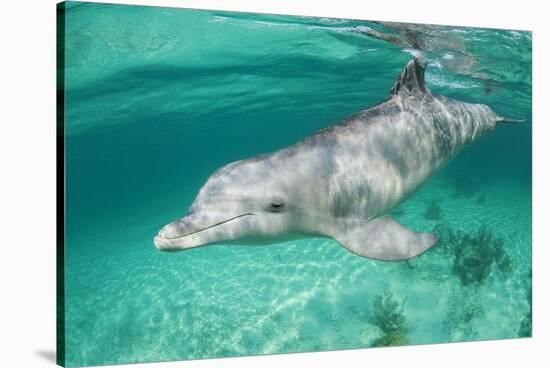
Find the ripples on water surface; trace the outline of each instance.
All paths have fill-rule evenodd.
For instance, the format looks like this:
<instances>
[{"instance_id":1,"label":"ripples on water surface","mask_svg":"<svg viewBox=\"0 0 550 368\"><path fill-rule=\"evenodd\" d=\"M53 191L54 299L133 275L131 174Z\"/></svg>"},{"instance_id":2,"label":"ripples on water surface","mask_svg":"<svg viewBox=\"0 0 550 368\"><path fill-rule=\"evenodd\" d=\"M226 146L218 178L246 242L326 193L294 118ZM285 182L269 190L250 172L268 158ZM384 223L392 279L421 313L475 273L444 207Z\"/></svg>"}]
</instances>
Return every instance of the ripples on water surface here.
<instances>
[{"instance_id":1,"label":"ripples on water surface","mask_svg":"<svg viewBox=\"0 0 550 368\"><path fill-rule=\"evenodd\" d=\"M67 202L66 289L67 365L83 365L197 358L471 340L507 338L530 335L531 209L531 36L530 32L448 27L386 24L364 21L82 3L69 3L66 15L66 194ZM528 119L527 125L503 125L458 156L405 203L393 211L396 218L410 228L427 231L437 226L443 235L455 231L427 253L408 262L387 263L356 257L332 240L311 238L267 246L209 246L178 253L159 253L151 242L161 225L184 214L204 180L215 169L231 161L282 148L361 109L384 100L405 62L421 51L428 60L427 83L434 92L466 101L489 104L499 114ZM486 232L479 242L464 242L464 234L475 235L483 224ZM366 35L369 30L391 35L393 42ZM457 256L456 244L467 250Z\"/></svg>"}]
</instances>

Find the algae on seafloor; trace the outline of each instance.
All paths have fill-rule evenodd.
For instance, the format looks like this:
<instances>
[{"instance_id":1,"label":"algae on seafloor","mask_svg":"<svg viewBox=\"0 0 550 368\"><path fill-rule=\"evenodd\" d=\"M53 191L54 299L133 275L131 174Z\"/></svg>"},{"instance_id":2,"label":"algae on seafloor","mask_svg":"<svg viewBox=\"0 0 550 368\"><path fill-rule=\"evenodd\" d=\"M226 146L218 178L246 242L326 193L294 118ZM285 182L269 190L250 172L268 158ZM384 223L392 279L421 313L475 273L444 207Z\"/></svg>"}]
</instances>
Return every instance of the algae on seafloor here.
<instances>
[{"instance_id":1,"label":"algae on seafloor","mask_svg":"<svg viewBox=\"0 0 550 368\"><path fill-rule=\"evenodd\" d=\"M388 293L383 295L376 295L373 302L373 313L369 319L369 323L375 326L382 331L382 335L373 342L373 346L389 346L404 345L409 343L407 335L410 330L404 315L404 306L407 300L401 301L394 298L392 293Z\"/></svg>"}]
</instances>

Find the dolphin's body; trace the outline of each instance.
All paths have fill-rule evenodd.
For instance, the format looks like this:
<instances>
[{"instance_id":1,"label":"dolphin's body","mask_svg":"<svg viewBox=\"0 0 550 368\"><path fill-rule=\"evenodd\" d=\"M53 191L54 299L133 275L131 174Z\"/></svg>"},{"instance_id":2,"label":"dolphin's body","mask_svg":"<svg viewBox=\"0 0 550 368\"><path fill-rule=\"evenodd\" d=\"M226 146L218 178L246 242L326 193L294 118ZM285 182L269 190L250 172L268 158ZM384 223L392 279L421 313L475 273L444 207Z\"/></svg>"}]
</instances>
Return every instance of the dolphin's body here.
<instances>
[{"instance_id":1,"label":"dolphin's body","mask_svg":"<svg viewBox=\"0 0 550 368\"><path fill-rule=\"evenodd\" d=\"M299 142L281 150L228 164L211 175L201 189L186 216L163 227L153 241L160 250L180 250L208 244L232 241L253 243L278 241L299 236L323 236L332 237L349 250L363 257L391 261L408 259L422 253L437 241L436 234L415 232L406 228L384 213L403 201L463 147L493 129L498 121L514 121L499 116L486 105L465 103L434 94L426 86L424 80L425 64L416 59L409 62L392 88L390 97L376 106L363 110L332 126L321 130Z\"/></svg>"}]
</instances>

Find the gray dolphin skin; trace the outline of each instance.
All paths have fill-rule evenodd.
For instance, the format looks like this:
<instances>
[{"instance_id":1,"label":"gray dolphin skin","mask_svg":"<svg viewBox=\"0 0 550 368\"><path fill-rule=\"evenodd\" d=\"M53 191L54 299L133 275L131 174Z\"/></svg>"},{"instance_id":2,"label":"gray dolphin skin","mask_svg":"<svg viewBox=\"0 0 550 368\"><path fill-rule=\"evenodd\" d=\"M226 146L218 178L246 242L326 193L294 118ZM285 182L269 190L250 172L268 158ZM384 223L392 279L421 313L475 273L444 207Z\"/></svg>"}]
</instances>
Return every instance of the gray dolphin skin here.
<instances>
[{"instance_id":1,"label":"gray dolphin skin","mask_svg":"<svg viewBox=\"0 0 550 368\"><path fill-rule=\"evenodd\" d=\"M186 216L163 227L154 239L155 246L161 250L182 250L213 243L262 244L309 236L331 237L353 253L368 258L389 261L406 260L418 255L430 248L437 240L436 234L416 232L407 228L384 213L405 200L463 147L475 141L494 128L498 122L521 122L499 116L486 105L467 103L433 94L424 83L425 62L414 58L406 66L395 83L388 98L380 104L358 112L338 123L323 129L295 144L277 151L230 163L215 171L203 185Z\"/></svg>"}]
</instances>

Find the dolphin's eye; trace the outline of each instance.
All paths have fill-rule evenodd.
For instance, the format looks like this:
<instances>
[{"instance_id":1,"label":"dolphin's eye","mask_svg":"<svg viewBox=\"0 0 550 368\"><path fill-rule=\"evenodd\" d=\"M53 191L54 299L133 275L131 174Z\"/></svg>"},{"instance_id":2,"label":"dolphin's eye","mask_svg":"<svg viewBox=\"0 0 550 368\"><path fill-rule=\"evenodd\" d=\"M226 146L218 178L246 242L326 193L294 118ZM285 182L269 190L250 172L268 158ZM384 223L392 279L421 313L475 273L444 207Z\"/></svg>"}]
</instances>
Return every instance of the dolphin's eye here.
<instances>
[{"instance_id":1,"label":"dolphin's eye","mask_svg":"<svg viewBox=\"0 0 550 368\"><path fill-rule=\"evenodd\" d=\"M285 205L283 200L279 198L274 198L276 199L272 199L269 205L268 210L273 212L277 212L282 210L284 208L284 204Z\"/></svg>"}]
</instances>

